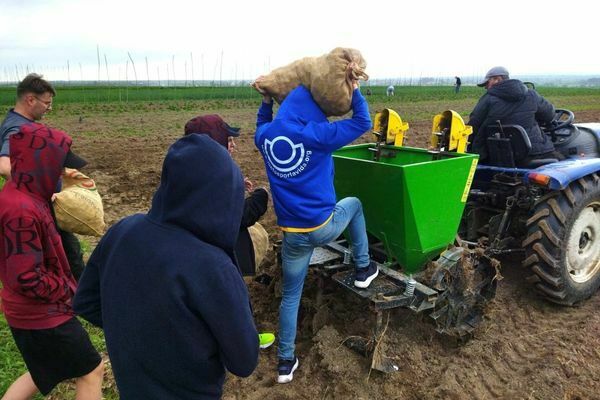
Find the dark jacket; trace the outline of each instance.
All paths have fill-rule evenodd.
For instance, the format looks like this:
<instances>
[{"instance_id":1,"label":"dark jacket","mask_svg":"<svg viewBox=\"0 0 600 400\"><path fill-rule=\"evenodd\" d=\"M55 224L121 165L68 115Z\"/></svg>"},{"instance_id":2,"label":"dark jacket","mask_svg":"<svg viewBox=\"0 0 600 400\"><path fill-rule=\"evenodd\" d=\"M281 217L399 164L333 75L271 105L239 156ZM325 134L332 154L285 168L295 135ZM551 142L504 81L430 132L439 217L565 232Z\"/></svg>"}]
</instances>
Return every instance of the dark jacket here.
<instances>
[{"instance_id":1,"label":"dark jacket","mask_svg":"<svg viewBox=\"0 0 600 400\"><path fill-rule=\"evenodd\" d=\"M109 229L94 251L82 275L74 302L75 310L92 323L104 328L107 347L121 399L215 399L220 397L226 369L237 376L248 376L256 368L259 345L246 287L234 262L234 247L240 227L243 204L243 182L241 173L225 149L208 136L195 134L181 138L170 147L164 162L160 186L155 194L149 214L138 214L125 218Z\"/></svg>"},{"instance_id":2,"label":"dark jacket","mask_svg":"<svg viewBox=\"0 0 600 400\"><path fill-rule=\"evenodd\" d=\"M10 327L25 329L52 329L74 317L71 305L76 283L71 273L51 211L49 203L62 171L65 158L71 144L71 138L65 133L37 123L21 125L19 132L10 135L11 178L0 192L0 254L1 306Z\"/></svg>"},{"instance_id":3,"label":"dark jacket","mask_svg":"<svg viewBox=\"0 0 600 400\"><path fill-rule=\"evenodd\" d=\"M529 155L533 156L550 152L554 150L553 142L541 130L539 124L547 124L554 118L554 106L534 90L527 88L521 81L514 79L507 79L493 86L481 98L470 115L469 125L473 126L473 135L471 151L480 154L483 160L487 157L486 140L488 135L487 126L496 125L499 119L503 125L513 124L522 126L528 134L532 147Z\"/></svg>"},{"instance_id":4,"label":"dark jacket","mask_svg":"<svg viewBox=\"0 0 600 400\"><path fill-rule=\"evenodd\" d=\"M243 275L248 276L254 275L256 271L256 267L254 247L248 229L250 226L254 225L267 210L268 194L266 190L262 188L257 188L245 200L243 214L238 238L235 249L235 253L237 258L238 264Z\"/></svg>"}]
</instances>

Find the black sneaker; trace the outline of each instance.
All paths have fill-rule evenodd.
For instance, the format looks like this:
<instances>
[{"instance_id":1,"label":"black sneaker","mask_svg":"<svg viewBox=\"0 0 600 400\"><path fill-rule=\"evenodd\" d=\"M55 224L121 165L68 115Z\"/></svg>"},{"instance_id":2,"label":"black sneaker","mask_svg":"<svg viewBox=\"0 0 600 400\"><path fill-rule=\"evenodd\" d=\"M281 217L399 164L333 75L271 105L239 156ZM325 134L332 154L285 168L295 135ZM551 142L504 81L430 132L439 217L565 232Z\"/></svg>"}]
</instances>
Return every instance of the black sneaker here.
<instances>
[{"instance_id":1,"label":"black sneaker","mask_svg":"<svg viewBox=\"0 0 600 400\"><path fill-rule=\"evenodd\" d=\"M277 378L278 383L290 383L293 379L293 372L297 369L299 365L299 361L296 356L293 360L289 360L279 359L278 368L278 380Z\"/></svg>"},{"instance_id":2,"label":"black sneaker","mask_svg":"<svg viewBox=\"0 0 600 400\"><path fill-rule=\"evenodd\" d=\"M364 268L357 269L354 283L355 287L360 288L367 288L370 284L378 275L378 268L377 264L373 261L371 261L368 267Z\"/></svg>"}]
</instances>

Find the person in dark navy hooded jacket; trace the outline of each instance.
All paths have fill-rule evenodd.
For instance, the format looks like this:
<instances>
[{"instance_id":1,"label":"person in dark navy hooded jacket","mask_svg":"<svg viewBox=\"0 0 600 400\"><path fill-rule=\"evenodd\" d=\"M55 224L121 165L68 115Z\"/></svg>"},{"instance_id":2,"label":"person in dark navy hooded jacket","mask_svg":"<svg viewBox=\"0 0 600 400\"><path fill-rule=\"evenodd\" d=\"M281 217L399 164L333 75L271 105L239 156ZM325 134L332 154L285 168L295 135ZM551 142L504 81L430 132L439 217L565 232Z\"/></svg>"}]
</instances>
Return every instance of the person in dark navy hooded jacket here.
<instances>
[{"instance_id":1,"label":"person in dark navy hooded jacket","mask_svg":"<svg viewBox=\"0 0 600 400\"><path fill-rule=\"evenodd\" d=\"M513 124L522 126L526 131L532 146L528 159L539 158L553 158L557 157L553 143L541 130L540 125L549 125L555 116L554 106L534 90L527 87L522 81L515 79L510 79L508 69L498 66L489 70L484 79L478 86L487 88L487 92L480 99L470 115L469 125L473 126L473 138L469 150L480 155L483 163L488 157L486 142L489 132L486 131L490 125L497 125L498 120L504 125Z\"/></svg>"},{"instance_id":2,"label":"person in dark navy hooded jacket","mask_svg":"<svg viewBox=\"0 0 600 400\"><path fill-rule=\"evenodd\" d=\"M244 184L240 171L224 148L206 135L193 134L181 138L171 146L164 161L160 184L148 213L126 217L109 229L94 251L84 271L74 301L74 308L83 318L104 329L108 351L121 399L220 399L226 370L241 377L250 376L257 364L259 347L258 336L253 319L247 290L239 270L233 260L244 200Z\"/></svg>"}]
</instances>

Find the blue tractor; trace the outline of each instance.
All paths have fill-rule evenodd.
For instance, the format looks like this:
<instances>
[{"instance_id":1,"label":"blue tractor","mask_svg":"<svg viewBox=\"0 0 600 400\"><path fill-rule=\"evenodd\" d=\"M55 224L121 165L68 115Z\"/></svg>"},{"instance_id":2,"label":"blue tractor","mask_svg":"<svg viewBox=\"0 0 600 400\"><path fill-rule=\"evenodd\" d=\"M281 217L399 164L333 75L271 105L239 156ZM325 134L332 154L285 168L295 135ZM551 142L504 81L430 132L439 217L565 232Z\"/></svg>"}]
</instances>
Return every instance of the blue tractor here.
<instances>
[{"instance_id":1,"label":"blue tractor","mask_svg":"<svg viewBox=\"0 0 600 400\"><path fill-rule=\"evenodd\" d=\"M543 296L553 302L571 306L593 295L600 285L600 123L573 124L574 114L567 110L557 110L552 126L545 128L545 134L549 135L557 150L566 159L533 159L524 164L519 160L526 160L531 145L524 129L517 125L492 126L487 139L489 158L485 164L478 165L466 205L459 234L466 243L483 247L489 256L498 257L520 253L523 265L532 273L528 279Z\"/></svg>"}]
</instances>

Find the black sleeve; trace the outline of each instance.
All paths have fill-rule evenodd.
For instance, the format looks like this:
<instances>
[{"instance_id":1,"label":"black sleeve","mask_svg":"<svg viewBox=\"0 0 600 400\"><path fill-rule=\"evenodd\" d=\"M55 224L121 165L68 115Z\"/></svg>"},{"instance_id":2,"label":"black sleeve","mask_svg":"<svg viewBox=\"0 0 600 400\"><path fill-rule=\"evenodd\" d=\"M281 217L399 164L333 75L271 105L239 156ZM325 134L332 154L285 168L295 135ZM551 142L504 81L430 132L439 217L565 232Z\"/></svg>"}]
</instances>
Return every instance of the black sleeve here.
<instances>
[{"instance_id":1,"label":"black sleeve","mask_svg":"<svg viewBox=\"0 0 600 400\"><path fill-rule=\"evenodd\" d=\"M103 241L101 240L93 252L88 262L78 283L78 287L73 302L74 311L84 319L96 326L102 328L103 324L100 289L100 266L104 263L101 249Z\"/></svg>"},{"instance_id":2,"label":"black sleeve","mask_svg":"<svg viewBox=\"0 0 600 400\"><path fill-rule=\"evenodd\" d=\"M267 210L268 196L268 192L263 188L258 188L253 191L245 200L241 226L246 228L251 226L255 224L259 219Z\"/></svg>"},{"instance_id":3,"label":"black sleeve","mask_svg":"<svg viewBox=\"0 0 600 400\"><path fill-rule=\"evenodd\" d=\"M555 109L553 105L543 97L536 92L536 96L538 97L537 102L538 107L535 116L537 122L542 125L546 125L552 121L554 117L555 113Z\"/></svg>"},{"instance_id":4,"label":"black sleeve","mask_svg":"<svg viewBox=\"0 0 600 400\"><path fill-rule=\"evenodd\" d=\"M489 105L488 104L488 95L486 94L480 99L475 107L471 113L469 117L470 117L468 124L473 127L473 136L477 136L482 124L487 117Z\"/></svg>"},{"instance_id":5,"label":"black sleeve","mask_svg":"<svg viewBox=\"0 0 600 400\"><path fill-rule=\"evenodd\" d=\"M206 323L216 339L219 346L221 358L226 369L233 374L242 377L247 377L254 371L258 362L259 340L253 317L247 288L236 266L228 262L203 272L204 285L200 285L192 279L186 279L185 283L188 287L188 295L190 307L193 311L197 311L201 319Z\"/></svg>"}]
</instances>

